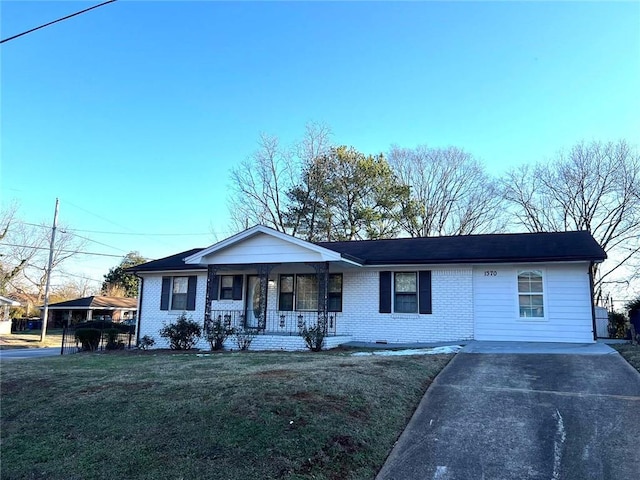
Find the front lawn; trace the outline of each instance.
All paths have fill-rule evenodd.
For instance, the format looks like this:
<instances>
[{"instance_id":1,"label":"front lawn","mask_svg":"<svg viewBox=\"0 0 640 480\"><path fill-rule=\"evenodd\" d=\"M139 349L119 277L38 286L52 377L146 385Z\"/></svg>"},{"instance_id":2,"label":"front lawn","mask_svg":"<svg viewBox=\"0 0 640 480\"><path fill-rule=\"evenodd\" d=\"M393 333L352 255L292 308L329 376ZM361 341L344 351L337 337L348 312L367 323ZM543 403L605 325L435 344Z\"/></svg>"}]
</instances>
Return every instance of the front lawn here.
<instances>
[{"instance_id":1,"label":"front lawn","mask_svg":"<svg viewBox=\"0 0 640 480\"><path fill-rule=\"evenodd\" d=\"M640 372L640 345L633 345L629 343L624 344L617 344L609 345L620 353L630 365Z\"/></svg>"},{"instance_id":2,"label":"front lawn","mask_svg":"<svg viewBox=\"0 0 640 480\"><path fill-rule=\"evenodd\" d=\"M1 424L2 478L93 479L133 478L160 479L269 479L373 479L433 378L453 356L449 355L399 357L354 357L345 352L303 353L230 353L209 355L123 352L106 354L79 354L50 359L4 362L0 374L2 399Z\"/></svg>"}]
</instances>

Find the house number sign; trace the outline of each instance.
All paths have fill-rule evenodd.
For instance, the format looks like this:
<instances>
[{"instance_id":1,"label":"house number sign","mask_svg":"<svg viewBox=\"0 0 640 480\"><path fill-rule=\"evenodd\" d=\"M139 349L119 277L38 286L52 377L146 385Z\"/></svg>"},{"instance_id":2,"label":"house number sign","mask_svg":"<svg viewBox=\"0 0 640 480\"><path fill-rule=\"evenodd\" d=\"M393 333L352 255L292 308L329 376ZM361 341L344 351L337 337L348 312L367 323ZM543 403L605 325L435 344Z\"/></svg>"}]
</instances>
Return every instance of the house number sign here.
<instances>
[{"instance_id":1,"label":"house number sign","mask_svg":"<svg viewBox=\"0 0 640 480\"><path fill-rule=\"evenodd\" d=\"M484 271L484 276L490 276L492 277L497 276L497 271L493 270L488 270Z\"/></svg>"}]
</instances>

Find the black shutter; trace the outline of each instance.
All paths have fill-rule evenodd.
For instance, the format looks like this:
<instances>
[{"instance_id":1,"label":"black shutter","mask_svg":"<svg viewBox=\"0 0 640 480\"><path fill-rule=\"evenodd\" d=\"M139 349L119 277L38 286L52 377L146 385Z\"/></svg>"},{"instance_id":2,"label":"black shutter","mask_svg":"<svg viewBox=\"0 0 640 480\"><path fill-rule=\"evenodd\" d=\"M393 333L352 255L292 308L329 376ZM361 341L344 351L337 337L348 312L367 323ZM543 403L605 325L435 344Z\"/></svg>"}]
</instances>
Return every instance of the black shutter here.
<instances>
[{"instance_id":1,"label":"black shutter","mask_svg":"<svg viewBox=\"0 0 640 480\"><path fill-rule=\"evenodd\" d=\"M379 272L379 313L391 313L391 272Z\"/></svg>"},{"instance_id":2,"label":"black shutter","mask_svg":"<svg viewBox=\"0 0 640 480\"><path fill-rule=\"evenodd\" d=\"M431 271L419 271L419 314L432 314L432 300L431 277Z\"/></svg>"},{"instance_id":3,"label":"black shutter","mask_svg":"<svg viewBox=\"0 0 640 480\"><path fill-rule=\"evenodd\" d=\"M186 311L195 311L196 296L197 276L189 276L188 279L187 300L186 305Z\"/></svg>"},{"instance_id":4,"label":"black shutter","mask_svg":"<svg viewBox=\"0 0 640 480\"><path fill-rule=\"evenodd\" d=\"M235 300L242 300L243 275L234 275L233 280L232 299Z\"/></svg>"},{"instance_id":5,"label":"black shutter","mask_svg":"<svg viewBox=\"0 0 640 480\"><path fill-rule=\"evenodd\" d=\"M171 286L171 277L162 277L161 303L160 308L162 310L169 310L169 297Z\"/></svg>"},{"instance_id":6,"label":"black shutter","mask_svg":"<svg viewBox=\"0 0 640 480\"><path fill-rule=\"evenodd\" d=\"M219 300L219 279L220 277L216 274L214 273L211 278L209 286L209 301Z\"/></svg>"}]
</instances>

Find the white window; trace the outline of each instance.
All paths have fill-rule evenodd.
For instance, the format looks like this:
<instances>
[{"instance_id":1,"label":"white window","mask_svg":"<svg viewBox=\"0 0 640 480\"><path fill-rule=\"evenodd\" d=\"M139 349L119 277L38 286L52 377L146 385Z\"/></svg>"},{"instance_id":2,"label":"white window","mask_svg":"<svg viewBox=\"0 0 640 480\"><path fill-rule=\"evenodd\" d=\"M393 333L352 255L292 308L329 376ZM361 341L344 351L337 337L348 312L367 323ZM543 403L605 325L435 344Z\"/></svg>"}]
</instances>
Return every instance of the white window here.
<instances>
[{"instance_id":1,"label":"white window","mask_svg":"<svg viewBox=\"0 0 640 480\"><path fill-rule=\"evenodd\" d=\"M518 288L519 316L522 318L545 318L544 309L543 276L542 271L537 270L518 271Z\"/></svg>"},{"instance_id":2,"label":"white window","mask_svg":"<svg viewBox=\"0 0 640 480\"><path fill-rule=\"evenodd\" d=\"M173 283L171 301L171 310L186 310L187 304L188 281L188 277L173 277Z\"/></svg>"}]
</instances>

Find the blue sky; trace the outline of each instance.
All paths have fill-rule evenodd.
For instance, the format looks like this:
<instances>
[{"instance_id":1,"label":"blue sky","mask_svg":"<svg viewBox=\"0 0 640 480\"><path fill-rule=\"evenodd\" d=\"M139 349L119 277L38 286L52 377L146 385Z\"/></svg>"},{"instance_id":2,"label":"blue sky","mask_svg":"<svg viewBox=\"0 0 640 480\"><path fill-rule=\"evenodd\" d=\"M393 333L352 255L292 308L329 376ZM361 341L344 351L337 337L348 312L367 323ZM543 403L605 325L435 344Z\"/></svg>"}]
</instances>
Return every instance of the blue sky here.
<instances>
[{"instance_id":1,"label":"blue sky","mask_svg":"<svg viewBox=\"0 0 640 480\"><path fill-rule=\"evenodd\" d=\"M279 136L285 144L301 137L306 121L324 122L332 128L336 143L352 145L364 153L385 152L393 143L406 147L456 145L483 159L490 172L499 175L512 165L543 160L581 140L626 140L640 145L640 3L636 2L373 2L135 2L122 0L1 45L1 139L0 194L3 207L18 200L22 217L29 222L51 221L55 197L60 197L60 222L74 229L115 232L119 234L82 233L98 243L88 243L86 250L119 255L135 249L152 259L213 242L212 227L221 239L230 234L226 201L230 168L252 154L261 131ZM100 2L1 2L0 7L2 39ZM99 279L118 258L85 257L73 267L87 277ZM156 233L204 234L158 237Z\"/></svg>"}]
</instances>

